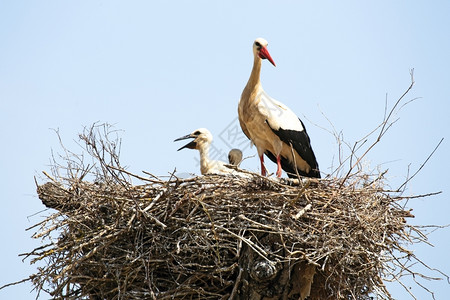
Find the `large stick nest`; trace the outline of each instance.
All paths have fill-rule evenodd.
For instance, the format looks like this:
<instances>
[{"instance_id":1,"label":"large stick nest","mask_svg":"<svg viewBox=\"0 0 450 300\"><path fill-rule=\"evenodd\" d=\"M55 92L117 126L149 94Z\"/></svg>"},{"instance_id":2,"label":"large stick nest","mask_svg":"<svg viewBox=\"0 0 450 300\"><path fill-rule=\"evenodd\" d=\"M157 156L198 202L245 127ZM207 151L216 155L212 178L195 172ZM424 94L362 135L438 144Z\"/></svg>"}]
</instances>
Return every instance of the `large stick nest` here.
<instances>
[{"instance_id":1,"label":"large stick nest","mask_svg":"<svg viewBox=\"0 0 450 300\"><path fill-rule=\"evenodd\" d=\"M371 292L388 294L381 280L395 250L405 251L398 243L409 238L405 217L411 217L410 213L402 209L391 196L382 189L379 182L367 182L362 178L356 178L353 184L342 186L338 180L309 181L299 186L291 186L254 174L251 178L213 175L181 180L156 181L141 185L97 183L78 181L67 187L56 182L49 182L38 187L38 195L45 205L60 210L42 224L42 235L57 230L60 234L57 241L32 253L39 259L48 258L48 266L40 270L34 280L37 285L50 284L54 298L77 298L90 295L103 299L187 298L216 299L234 294L238 298L240 289L253 288L260 285L269 289L260 293L266 296L283 295L287 279L293 281L287 299L298 299L304 284L296 276L303 273L295 267L315 266L315 273L309 299L367 299ZM286 268L292 276L280 278L282 268ZM243 263L244 252L246 256L251 251L253 260ZM243 280L243 272L251 276ZM254 287L244 287L248 281ZM258 268L265 273L258 276Z\"/></svg>"},{"instance_id":2,"label":"large stick nest","mask_svg":"<svg viewBox=\"0 0 450 300\"><path fill-rule=\"evenodd\" d=\"M50 242L24 255L32 258L32 262L45 261L46 265L30 277L37 289L46 291L55 299L304 299L309 295L309 299L369 299L373 295L391 299L383 280L398 280L403 273L417 274L410 270L408 262L420 262L403 244L426 241L426 237L417 227L409 225L406 220L413 215L400 204L405 198L384 188L383 174L368 175L359 170L343 178L294 180L267 178L248 172L237 175L212 175L181 179L174 175L164 180L148 174L144 177L132 174L120 166L118 155L119 143L98 136L98 128L93 127L80 137L92 162L86 165L86 156L73 154L66 149L65 165L53 163L53 176L46 174L47 182L37 187L38 194L44 205L57 211L33 227L38 229L34 236Z\"/></svg>"},{"instance_id":3,"label":"large stick nest","mask_svg":"<svg viewBox=\"0 0 450 300\"><path fill-rule=\"evenodd\" d=\"M350 147L351 153L332 174L325 179L280 180L238 170L235 175L209 175L185 179L177 178L175 172L168 178L159 178L147 172L145 177L128 172L119 162L120 139L111 139L111 135L118 134L107 125L94 125L79 136L84 153L76 154L64 148L63 164L53 157L52 176L44 172L46 183L38 185L37 192L44 205L57 210L40 223L30 228L38 228L33 237L47 241L44 245L24 255L34 262L44 261L45 265L27 279L32 281L38 291L46 291L55 299L253 299L257 300L292 299L373 299L392 299L383 282L396 281L415 298L401 279L409 274L420 287L432 294L417 278L434 279L413 270L415 264L449 277L445 274L430 268L405 247L415 243L428 243L424 230L438 226L412 226L407 221L412 215L405 205L409 198L425 197L433 194L408 197L401 196L403 189L416 172L394 191L387 189L383 173L362 172L362 159L378 142L395 121L391 120L402 100L414 84L411 72L412 83L374 131ZM361 156L355 155L375 131L378 136ZM349 171L342 170L345 162L350 163ZM337 140L341 143L340 135L335 133Z\"/></svg>"}]
</instances>

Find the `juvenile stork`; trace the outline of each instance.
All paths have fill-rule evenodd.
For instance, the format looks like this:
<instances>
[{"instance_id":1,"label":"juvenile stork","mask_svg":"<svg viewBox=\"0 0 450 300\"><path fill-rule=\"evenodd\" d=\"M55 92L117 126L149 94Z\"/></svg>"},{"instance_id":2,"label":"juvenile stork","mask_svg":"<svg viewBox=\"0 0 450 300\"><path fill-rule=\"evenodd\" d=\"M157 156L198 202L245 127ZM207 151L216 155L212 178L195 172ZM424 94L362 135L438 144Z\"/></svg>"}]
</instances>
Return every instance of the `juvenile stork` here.
<instances>
[{"instance_id":1,"label":"juvenile stork","mask_svg":"<svg viewBox=\"0 0 450 300\"><path fill-rule=\"evenodd\" d=\"M229 151L228 158L229 164L234 165L239 167L239 166L242 161L243 155L241 150L239 149L232 149Z\"/></svg>"},{"instance_id":2,"label":"juvenile stork","mask_svg":"<svg viewBox=\"0 0 450 300\"><path fill-rule=\"evenodd\" d=\"M209 155L209 150L212 140L212 135L208 129L204 128L200 128L191 133L187 135L174 140L177 141L191 138L195 139L177 150L179 151L185 148L194 149L198 150L200 154L200 169L202 175L209 174L228 174L233 172L233 169L227 168L224 162L214 160L210 160Z\"/></svg>"},{"instance_id":3,"label":"juvenile stork","mask_svg":"<svg viewBox=\"0 0 450 300\"><path fill-rule=\"evenodd\" d=\"M277 164L276 176L281 177L282 169L287 172L289 177L296 177L297 173L303 176L320 178L320 170L310 143L310 139L303 123L288 107L272 98L265 93L261 85L260 78L261 67L263 59L267 59L275 66L276 66L267 49L268 42L263 38L259 38L254 41L253 46L254 61L250 77L242 93L238 107L238 112L240 125L243 131L256 147L261 163L261 173L264 177L266 174L263 155L266 154L271 160Z\"/></svg>"}]
</instances>

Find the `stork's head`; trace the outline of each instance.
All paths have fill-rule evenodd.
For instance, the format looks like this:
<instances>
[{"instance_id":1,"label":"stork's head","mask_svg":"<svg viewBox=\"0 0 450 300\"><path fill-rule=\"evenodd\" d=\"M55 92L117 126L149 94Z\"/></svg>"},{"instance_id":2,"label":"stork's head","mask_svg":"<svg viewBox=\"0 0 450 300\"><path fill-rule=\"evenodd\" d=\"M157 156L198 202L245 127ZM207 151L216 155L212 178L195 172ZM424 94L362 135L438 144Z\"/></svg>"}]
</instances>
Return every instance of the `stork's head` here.
<instances>
[{"instance_id":1,"label":"stork's head","mask_svg":"<svg viewBox=\"0 0 450 300\"><path fill-rule=\"evenodd\" d=\"M197 150L206 145L210 145L212 141L212 135L208 129L204 128L200 128L187 135L174 140L175 141L183 140L186 139L191 138L195 139L182 147L178 149L178 151L183 149L186 148L193 149L197 149Z\"/></svg>"},{"instance_id":2,"label":"stork's head","mask_svg":"<svg viewBox=\"0 0 450 300\"><path fill-rule=\"evenodd\" d=\"M242 160L243 155L241 150L239 149L231 149L229 152L228 157L229 163L233 165L239 166Z\"/></svg>"},{"instance_id":3,"label":"stork's head","mask_svg":"<svg viewBox=\"0 0 450 300\"><path fill-rule=\"evenodd\" d=\"M254 41L253 46L253 50L255 57L258 57L262 59L267 59L275 66L276 66L275 62L274 62L269 53L267 49L268 42L264 39L262 38L258 38Z\"/></svg>"}]
</instances>

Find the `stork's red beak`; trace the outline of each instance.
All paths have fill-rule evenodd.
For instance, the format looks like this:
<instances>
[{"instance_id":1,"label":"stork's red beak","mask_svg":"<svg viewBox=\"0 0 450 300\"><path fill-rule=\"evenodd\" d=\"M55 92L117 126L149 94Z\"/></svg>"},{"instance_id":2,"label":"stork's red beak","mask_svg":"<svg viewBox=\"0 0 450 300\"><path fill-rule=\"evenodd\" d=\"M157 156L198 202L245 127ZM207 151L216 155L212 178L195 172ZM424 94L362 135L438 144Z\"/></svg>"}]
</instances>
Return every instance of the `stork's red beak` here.
<instances>
[{"instance_id":1,"label":"stork's red beak","mask_svg":"<svg viewBox=\"0 0 450 300\"><path fill-rule=\"evenodd\" d=\"M263 46L259 51L259 57L263 59L267 59L275 66L276 66L275 62L274 62L269 53L266 47Z\"/></svg>"}]
</instances>

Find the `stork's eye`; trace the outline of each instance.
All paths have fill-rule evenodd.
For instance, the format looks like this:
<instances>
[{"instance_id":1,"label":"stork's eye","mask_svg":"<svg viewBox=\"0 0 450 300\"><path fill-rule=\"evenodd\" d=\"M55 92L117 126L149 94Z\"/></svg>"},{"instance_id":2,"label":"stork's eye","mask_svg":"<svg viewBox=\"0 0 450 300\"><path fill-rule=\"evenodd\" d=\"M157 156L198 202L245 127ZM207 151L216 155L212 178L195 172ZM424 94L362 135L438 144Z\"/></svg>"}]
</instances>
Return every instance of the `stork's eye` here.
<instances>
[{"instance_id":1,"label":"stork's eye","mask_svg":"<svg viewBox=\"0 0 450 300\"><path fill-rule=\"evenodd\" d=\"M257 41L256 40L255 44L259 49L261 46L261 44Z\"/></svg>"},{"instance_id":2,"label":"stork's eye","mask_svg":"<svg viewBox=\"0 0 450 300\"><path fill-rule=\"evenodd\" d=\"M195 135L197 136L201 134L200 131L195 131L194 134Z\"/></svg>"}]
</instances>

